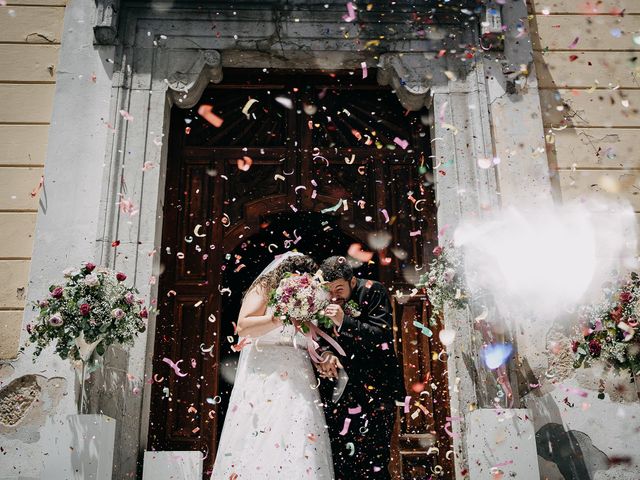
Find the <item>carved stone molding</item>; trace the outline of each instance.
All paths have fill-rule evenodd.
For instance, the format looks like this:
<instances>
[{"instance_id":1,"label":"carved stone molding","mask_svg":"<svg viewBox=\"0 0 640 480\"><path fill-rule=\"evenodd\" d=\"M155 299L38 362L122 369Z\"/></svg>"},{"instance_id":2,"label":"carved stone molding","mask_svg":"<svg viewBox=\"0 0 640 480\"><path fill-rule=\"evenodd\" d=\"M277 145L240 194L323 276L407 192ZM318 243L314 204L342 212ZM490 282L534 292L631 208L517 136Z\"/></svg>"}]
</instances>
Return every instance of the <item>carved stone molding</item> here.
<instances>
[{"instance_id":1,"label":"carved stone molding","mask_svg":"<svg viewBox=\"0 0 640 480\"><path fill-rule=\"evenodd\" d=\"M394 89L403 107L412 111L420 110L424 106L430 107L431 98L430 91L434 85L446 85L453 76L459 76L464 74L464 69L462 65L454 63L446 58L435 58L434 54L385 53L381 55L378 65L377 81L381 85L389 85Z\"/></svg>"},{"instance_id":2,"label":"carved stone molding","mask_svg":"<svg viewBox=\"0 0 640 480\"><path fill-rule=\"evenodd\" d=\"M215 50L181 49L160 49L157 53L158 68L157 72L163 73L172 102L181 108L189 108L195 105L201 97L204 90L209 83L219 83L223 79L221 57L219 52Z\"/></svg>"},{"instance_id":3,"label":"carved stone molding","mask_svg":"<svg viewBox=\"0 0 640 480\"><path fill-rule=\"evenodd\" d=\"M96 9L94 27L94 39L96 44L101 45L112 45L116 43L118 31L118 17L120 4L120 0L95 0L96 5Z\"/></svg>"}]
</instances>

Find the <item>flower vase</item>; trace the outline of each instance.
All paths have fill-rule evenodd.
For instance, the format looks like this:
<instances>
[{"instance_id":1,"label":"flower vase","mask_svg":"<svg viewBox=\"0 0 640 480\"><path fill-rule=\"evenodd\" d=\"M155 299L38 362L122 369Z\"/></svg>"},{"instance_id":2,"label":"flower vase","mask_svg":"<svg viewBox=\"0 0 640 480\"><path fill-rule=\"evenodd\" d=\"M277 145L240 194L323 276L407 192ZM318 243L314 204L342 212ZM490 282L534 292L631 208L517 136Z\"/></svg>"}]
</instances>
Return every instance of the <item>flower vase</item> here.
<instances>
[{"instance_id":1,"label":"flower vase","mask_svg":"<svg viewBox=\"0 0 640 480\"><path fill-rule=\"evenodd\" d=\"M87 365L99 343L104 339L100 337L92 343L89 343L85 340L83 331L79 337L75 339L75 343L78 348L80 358L81 368L80 390L77 402L78 413L82 414L86 413L85 390L86 364Z\"/></svg>"}]
</instances>

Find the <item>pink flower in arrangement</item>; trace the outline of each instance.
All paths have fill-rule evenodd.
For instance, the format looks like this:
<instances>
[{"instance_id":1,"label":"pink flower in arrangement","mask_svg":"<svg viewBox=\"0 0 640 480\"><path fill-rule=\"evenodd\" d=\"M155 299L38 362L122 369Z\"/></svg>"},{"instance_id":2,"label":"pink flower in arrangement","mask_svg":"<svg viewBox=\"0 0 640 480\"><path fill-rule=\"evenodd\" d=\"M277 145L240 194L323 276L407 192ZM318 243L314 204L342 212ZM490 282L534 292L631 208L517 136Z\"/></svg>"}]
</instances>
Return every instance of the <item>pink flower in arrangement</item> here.
<instances>
[{"instance_id":1,"label":"pink flower in arrangement","mask_svg":"<svg viewBox=\"0 0 640 480\"><path fill-rule=\"evenodd\" d=\"M602 347L600 343L597 339L592 339L589 343L589 351L592 356L595 357L599 356L601 352Z\"/></svg>"},{"instance_id":2,"label":"pink flower in arrangement","mask_svg":"<svg viewBox=\"0 0 640 480\"><path fill-rule=\"evenodd\" d=\"M86 262L84 265L84 267L87 273L91 273L96 267L96 265L90 262Z\"/></svg>"},{"instance_id":3,"label":"pink flower in arrangement","mask_svg":"<svg viewBox=\"0 0 640 480\"><path fill-rule=\"evenodd\" d=\"M51 296L54 298L58 299L62 297L63 293L63 288L61 287L55 287L53 291L51 291Z\"/></svg>"},{"instance_id":4,"label":"pink flower in arrangement","mask_svg":"<svg viewBox=\"0 0 640 480\"><path fill-rule=\"evenodd\" d=\"M41 302L40 300L38 304L40 308L44 308L48 307L49 303L49 301L47 300L42 300Z\"/></svg>"},{"instance_id":5,"label":"pink flower in arrangement","mask_svg":"<svg viewBox=\"0 0 640 480\"><path fill-rule=\"evenodd\" d=\"M618 321L622 318L623 310L622 306L618 305L617 305L610 313L611 318L616 321Z\"/></svg>"},{"instance_id":6,"label":"pink flower in arrangement","mask_svg":"<svg viewBox=\"0 0 640 480\"><path fill-rule=\"evenodd\" d=\"M620 293L619 298L622 303L630 303L633 297L630 291L624 291Z\"/></svg>"},{"instance_id":7,"label":"pink flower in arrangement","mask_svg":"<svg viewBox=\"0 0 640 480\"><path fill-rule=\"evenodd\" d=\"M124 281L127 277L123 272L119 272L117 273L116 274L116 279L120 282Z\"/></svg>"},{"instance_id":8,"label":"pink flower in arrangement","mask_svg":"<svg viewBox=\"0 0 640 480\"><path fill-rule=\"evenodd\" d=\"M89 304L85 303L84 303L80 305L80 311L81 315L86 316L87 316L90 314L91 308Z\"/></svg>"},{"instance_id":9,"label":"pink flower in arrangement","mask_svg":"<svg viewBox=\"0 0 640 480\"><path fill-rule=\"evenodd\" d=\"M148 312L146 308L147 307L141 309L140 314L139 314L141 318L148 318Z\"/></svg>"},{"instance_id":10,"label":"pink flower in arrangement","mask_svg":"<svg viewBox=\"0 0 640 480\"><path fill-rule=\"evenodd\" d=\"M443 248L440 246L436 246L433 250L433 254L436 256L438 256L443 252Z\"/></svg>"},{"instance_id":11,"label":"pink flower in arrangement","mask_svg":"<svg viewBox=\"0 0 640 480\"><path fill-rule=\"evenodd\" d=\"M575 340L574 339L571 343L571 349L575 354L577 351L579 346L579 342Z\"/></svg>"},{"instance_id":12,"label":"pink flower in arrangement","mask_svg":"<svg viewBox=\"0 0 640 480\"><path fill-rule=\"evenodd\" d=\"M129 292L125 294L124 299L125 303L131 305L135 303L135 297L133 293Z\"/></svg>"},{"instance_id":13,"label":"pink flower in arrangement","mask_svg":"<svg viewBox=\"0 0 640 480\"><path fill-rule=\"evenodd\" d=\"M122 309L118 308L117 308L112 311L112 313L113 317L119 320L123 318L125 315L125 313Z\"/></svg>"},{"instance_id":14,"label":"pink flower in arrangement","mask_svg":"<svg viewBox=\"0 0 640 480\"><path fill-rule=\"evenodd\" d=\"M61 326L64 323L62 317L60 313L55 313L49 317L49 324L55 327Z\"/></svg>"}]
</instances>

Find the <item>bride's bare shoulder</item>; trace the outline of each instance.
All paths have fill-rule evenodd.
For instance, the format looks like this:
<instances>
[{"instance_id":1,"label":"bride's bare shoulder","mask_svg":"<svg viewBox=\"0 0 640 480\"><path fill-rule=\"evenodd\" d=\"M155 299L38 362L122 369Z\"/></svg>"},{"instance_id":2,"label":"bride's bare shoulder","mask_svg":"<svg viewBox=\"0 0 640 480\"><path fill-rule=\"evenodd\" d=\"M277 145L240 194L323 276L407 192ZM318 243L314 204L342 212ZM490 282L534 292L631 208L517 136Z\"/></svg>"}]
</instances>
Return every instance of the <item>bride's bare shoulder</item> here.
<instances>
[{"instance_id":1,"label":"bride's bare shoulder","mask_svg":"<svg viewBox=\"0 0 640 480\"><path fill-rule=\"evenodd\" d=\"M268 299L266 292L262 286L258 285L254 285L247 290L243 298L242 303L245 304L254 304L266 303Z\"/></svg>"}]
</instances>

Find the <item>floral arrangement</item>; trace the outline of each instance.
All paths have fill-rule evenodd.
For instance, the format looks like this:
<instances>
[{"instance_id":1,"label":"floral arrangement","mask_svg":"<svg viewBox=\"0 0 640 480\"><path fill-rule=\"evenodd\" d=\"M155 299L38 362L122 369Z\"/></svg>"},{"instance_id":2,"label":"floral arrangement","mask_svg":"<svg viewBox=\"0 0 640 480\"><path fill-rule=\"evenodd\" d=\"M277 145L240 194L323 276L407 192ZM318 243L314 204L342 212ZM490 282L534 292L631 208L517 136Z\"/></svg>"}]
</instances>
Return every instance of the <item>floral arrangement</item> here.
<instances>
[{"instance_id":1,"label":"floral arrangement","mask_svg":"<svg viewBox=\"0 0 640 480\"><path fill-rule=\"evenodd\" d=\"M286 273L275 290L271 290L268 305L274 309L274 315L280 317L285 325L298 324L305 334L308 330L308 323L315 320L317 324L328 328L332 326L332 320L323 314L323 309L329 304L329 296L327 291L318 280L308 273L302 274Z\"/></svg>"},{"instance_id":2,"label":"floral arrangement","mask_svg":"<svg viewBox=\"0 0 640 480\"><path fill-rule=\"evenodd\" d=\"M347 355L341 346L317 326L328 328L334 327L332 320L324 314L324 310L330 303L330 297L329 292L325 284L321 283L319 279L307 273L299 274L288 272L282 278L277 288L271 291L267 305L272 308L274 315L280 317L284 325L292 325L301 331L308 337L307 348L311 359L318 364L323 360L316 350L319 338L323 338L341 355ZM360 314L355 307L355 302L348 302L345 306L345 314L356 316Z\"/></svg>"},{"instance_id":3,"label":"floral arrangement","mask_svg":"<svg viewBox=\"0 0 640 480\"><path fill-rule=\"evenodd\" d=\"M439 317L443 314L445 305L458 309L464 309L468 304L468 297L463 272L463 259L461 254L452 247L436 246L433 251L435 257L429 265L429 269L427 273L421 276L417 286L425 289L429 300L432 306L431 316L429 321L432 326L436 325Z\"/></svg>"},{"instance_id":4,"label":"floral arrangement","mask_svg":"<svg viewBox=\"0 0 640 480\"><path fill-rule=\"evenodd\" d=\"M268 303L274 310L274 315L281 317L285 325L297 324L304 333L309 332L309 321L325 328L331 328L333 324L332 320L324 314L324 309L331 303L328 290L318 279L308 273L302 274L286 273L280 282L277 288L271 291ZM346 315L355 316L360 315L357 304L350 300L345 304L343 309Z\"/></svg>"},{"instance_id":5,"label":"floral arrangement","mask_svg":"<svg viewBox=\"0 0 640 480\"><path fill-rule=\"evenodd\" d=\"M68 268L63 273L66 280L63 284L54 284L49 287L49 294L47 298L33 303L33 309L39 311L34 323L27 326L30 341L36 344L34 359L51 343L56 342L56 353L64 359L86 360L83 350L90 346L99 355L103 355L110 344L131 344L138 334L145 331L148 313L143 300L137 297L138 291L132 287L128 287L123 283L127 277L124 273L96 267L93 263L86 262L79 268Z\"/></svg>"},{"instance_id":6,"label":"floral arrangement","mask_svg":"<svg viewBox=\"0 0 640 480\"><path fill-rule=\"evenodd\" d=\"M582 307L581 312L581 335L579 339L572 341L571 347L576 356L574 367L587 366L594 360L604 361L607 365L619 370L627 370L633 375L640 373L640 338L639 334L640 311L640 278L637 273L630 273L620 287L605 291L605 299L598 304Z\"/></svg>"}]
</instances>

